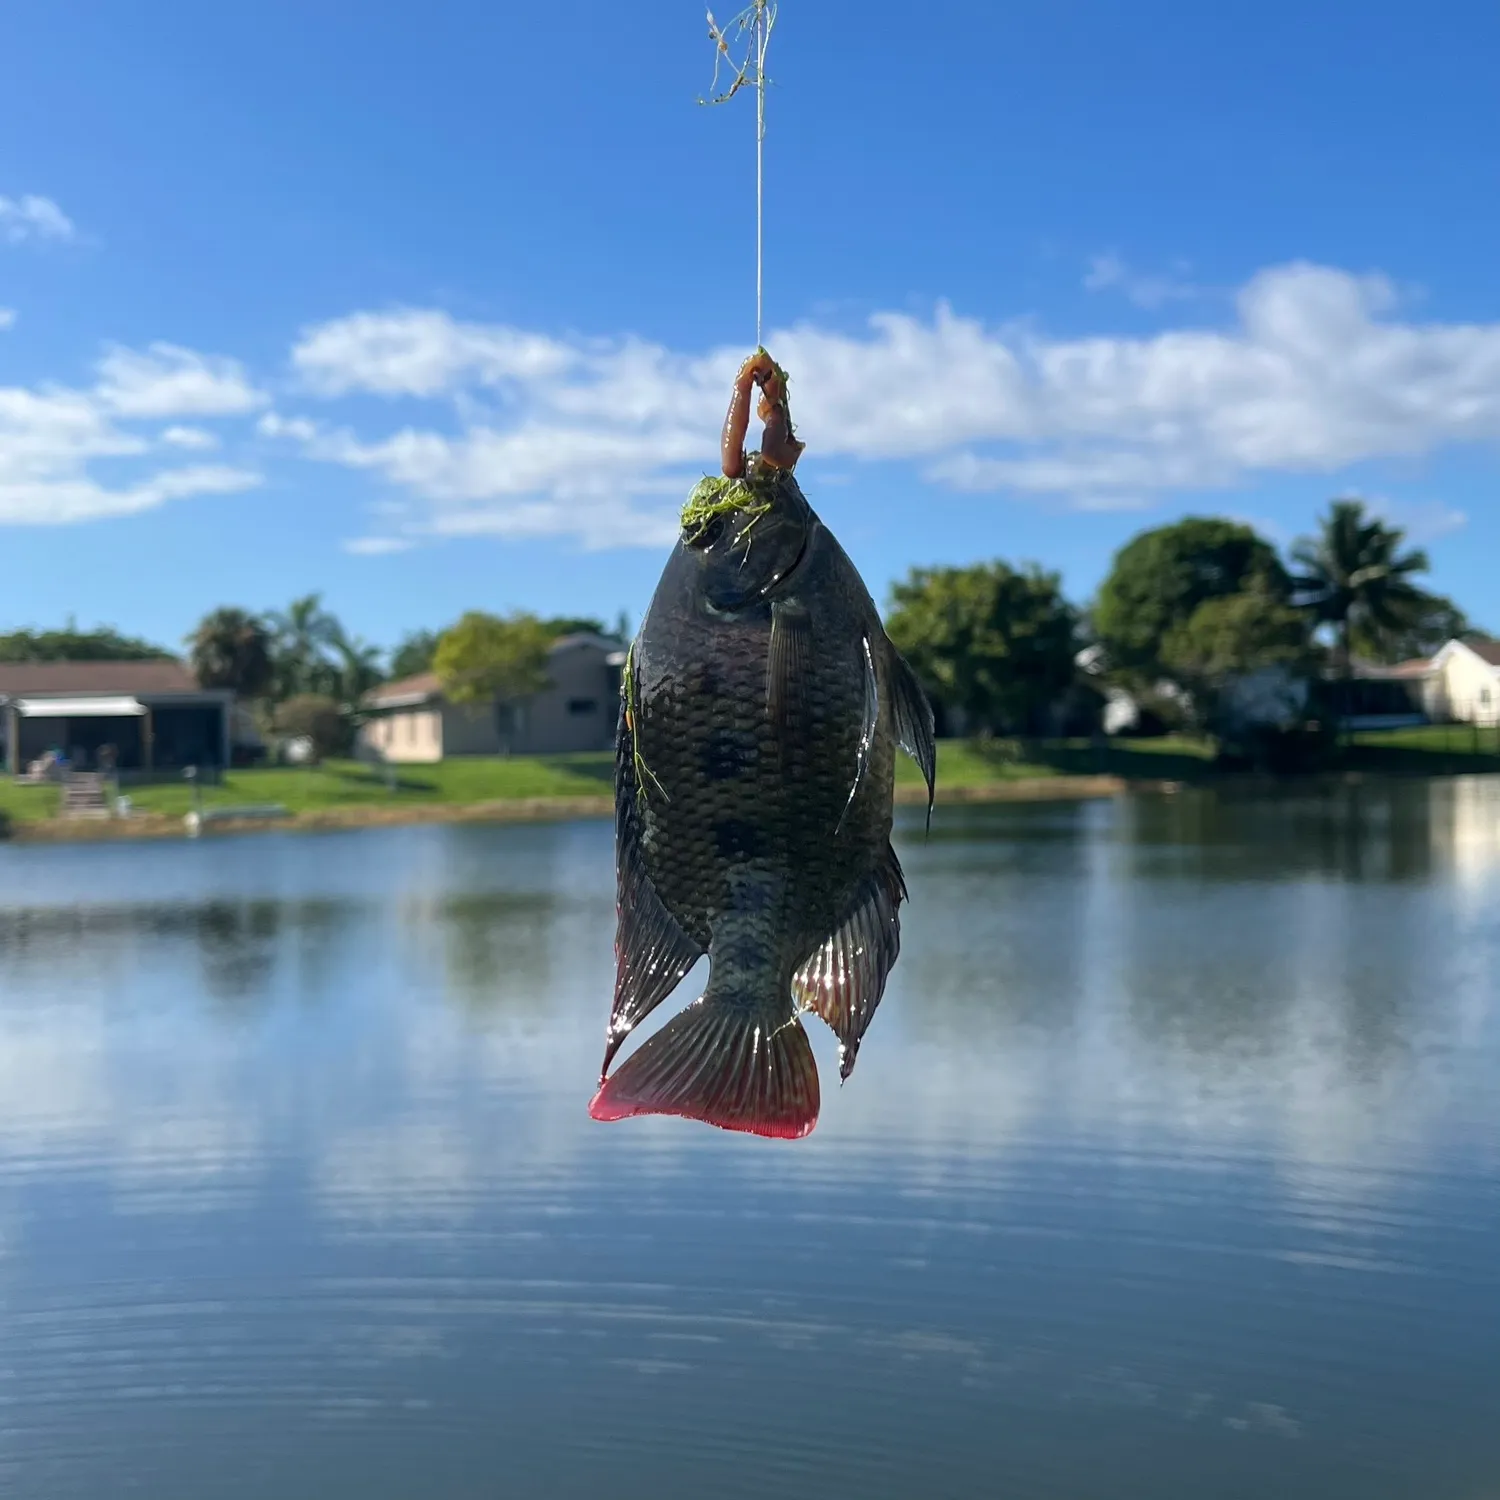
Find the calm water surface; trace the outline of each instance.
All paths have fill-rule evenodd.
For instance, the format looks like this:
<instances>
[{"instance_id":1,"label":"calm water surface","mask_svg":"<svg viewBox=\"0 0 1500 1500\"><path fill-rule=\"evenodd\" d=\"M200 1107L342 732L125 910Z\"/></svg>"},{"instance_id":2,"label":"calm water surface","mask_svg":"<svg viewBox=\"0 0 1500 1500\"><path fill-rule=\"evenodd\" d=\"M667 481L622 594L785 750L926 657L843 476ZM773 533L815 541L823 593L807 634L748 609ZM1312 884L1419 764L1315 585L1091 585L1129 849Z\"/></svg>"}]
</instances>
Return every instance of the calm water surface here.
<instances>
[{"instance_id":1,"label":"calm water surface","mask_svg":"<svg viewBox=\"0 0 1500 1500\"><path fill-rule=\"evenodd\" d=\"M586 1116L610 995L613 918L610 826L421 829L132 847L0 848L0 1493L15 1500L143 1494L158 1500L536 1496L1076 1497L1491 1500L1500 1493L1500 781L1480 779L1263 799L1203 797L943 812L928 843L910 822L899 840L912 891L903 956L849 1086L838 1089L830 1036L815 1033L826 1098L818 1131L800 1145L750 1141L671 1120L595 1125Z\"/></svg>"}]
</instances>

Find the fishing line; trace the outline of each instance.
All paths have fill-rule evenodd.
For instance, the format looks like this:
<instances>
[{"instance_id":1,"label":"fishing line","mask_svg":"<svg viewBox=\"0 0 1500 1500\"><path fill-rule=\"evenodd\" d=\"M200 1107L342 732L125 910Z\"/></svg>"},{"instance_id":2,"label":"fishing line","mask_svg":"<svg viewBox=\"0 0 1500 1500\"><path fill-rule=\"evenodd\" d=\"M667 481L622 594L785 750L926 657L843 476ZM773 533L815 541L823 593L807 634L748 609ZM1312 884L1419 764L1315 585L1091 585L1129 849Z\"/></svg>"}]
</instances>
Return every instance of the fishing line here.
<instances>
[{"instance_id":1,"label":"fishing line","mask_svg":"<svg viewBox=\"0 0 1500 1500\"><path fill-rule=\"evenodd\" d=\"M760 0L755 21L758 42L756 76L757 114L756 165L756 348L763 347L762 328L763 308L763 156L765 129L765 101L766 97L764 63L769 34L764 0Z\"/></svg>"},{"instance_id":2,"label":"fishing line","mask_svg":"<svg viewBox=\"0 0 1500 1500\"><path fill-rule=\"evenodd\" d=\"M699 105L719 104L727 101L743 87L754 87L757 97L756 122L756 348L763 348L763 275L764 153L766 88L765 59L778 7L770 0L755 1L732 20L727 27L719 27L711 10L707 12L709 35L715 46L715 66L713 87L717 88L721 64L727 62L733 73L733 80L725 91L709 99L698 98ZM731 30L738 38L748 38L744 58L737 65L733 60L729 39Z\"/></svg>"}]
</instances>

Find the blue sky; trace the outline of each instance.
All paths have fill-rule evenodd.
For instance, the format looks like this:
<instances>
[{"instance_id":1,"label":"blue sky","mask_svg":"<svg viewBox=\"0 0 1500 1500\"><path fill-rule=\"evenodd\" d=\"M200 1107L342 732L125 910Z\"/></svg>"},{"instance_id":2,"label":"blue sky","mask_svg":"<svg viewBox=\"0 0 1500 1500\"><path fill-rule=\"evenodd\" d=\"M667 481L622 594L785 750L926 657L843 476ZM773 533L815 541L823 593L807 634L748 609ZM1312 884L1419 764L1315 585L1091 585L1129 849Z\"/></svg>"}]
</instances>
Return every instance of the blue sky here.
<instances>
[{"instance_id":1,"label":"blue sky","mask_svg":"<svg viewBox=\"0 0 1500 1500\"><path fill-rule=\"evenodd\" d=\"M473 607L641 615L691 479L712 467L730 370L754 343L752 102L700 110L713 62L698 4L503 6L462 3L209 7L159 0L149 7L9 7L0 25L8 69L0 115L0 626L106 622L171 643L216 603L271 607L318 588L352 630L382 644ZM791 372L805 487L881 597L908 566L1000 557L1054 566L1082 599L1132 532L1192 511L1241 515L1285 543L1337 492L1364 493L1431 551L1435 585L1500 629L1500 154L1500 13L1492 3L1412 4L861 4L784 0L772 45L767 158L767 343Z\"/></svg>"}]
</instances>

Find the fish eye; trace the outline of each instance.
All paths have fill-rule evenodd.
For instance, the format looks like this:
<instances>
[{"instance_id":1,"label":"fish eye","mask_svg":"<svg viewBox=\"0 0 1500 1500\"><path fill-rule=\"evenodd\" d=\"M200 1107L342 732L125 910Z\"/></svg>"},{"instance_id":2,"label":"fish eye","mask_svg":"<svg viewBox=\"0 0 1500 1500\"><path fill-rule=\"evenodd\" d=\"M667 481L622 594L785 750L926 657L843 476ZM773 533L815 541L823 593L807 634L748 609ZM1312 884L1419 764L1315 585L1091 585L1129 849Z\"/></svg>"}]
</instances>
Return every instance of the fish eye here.
<instances>
[{"instance_id":1,"label":"fish eye","mask_svg":"<svg viewBox=\"0 0 1500 1500\"><path fill-rule=\"evenodd\" d=\"M694 540L694 545L706 549L710 549L722 539L725 529L725 522L722 516L715 516L702 528Z\"/></svg>"}]
</instances>

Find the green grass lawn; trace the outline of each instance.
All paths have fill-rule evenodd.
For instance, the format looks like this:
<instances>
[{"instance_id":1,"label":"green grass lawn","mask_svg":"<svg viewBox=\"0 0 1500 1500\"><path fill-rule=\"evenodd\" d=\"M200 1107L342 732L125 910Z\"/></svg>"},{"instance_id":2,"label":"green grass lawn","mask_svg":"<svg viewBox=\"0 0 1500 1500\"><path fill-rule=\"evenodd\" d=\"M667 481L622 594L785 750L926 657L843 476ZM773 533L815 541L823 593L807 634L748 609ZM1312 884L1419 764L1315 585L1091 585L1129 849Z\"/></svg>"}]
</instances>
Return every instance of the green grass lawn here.
<instances>
[{"instance_id":1,"label":"green grass lawn","mask_svg":"<svg viewBox=\"0 0 1500 1500\"><path fill-rule=\"evenodd\" d=\"M613 756L609 753L571 756L457 759L433 765L396 767L392 791L383 775L358 762L331 761L314 768L277 768L231 771L220 786L202 788L204 807L277 803L295 813L355 804L468 803L507 799L611 795L613 784ZM134 807L145 812L183 815L194 806L193 790L185 783L126 789Z\"/></svg>"},{"instance_id":2,"label":"green grass lawn","mask_svg":"<svg viewBox=\"0 0 1500 1500\"><path fill-rule=\"evenodd\" d=\"M960 786L977 785L999 780L1032 778L1057 774L1052 768L1023 758L1014 742L996 740L983 748L976 742L957 740L943 740L937 746L937 777L939 785ZM922 777L915 763L899 753L896 760L896 780L898 784L920 784Z\"/></svg>"},{"instance_id":3,"label":"green grass lawn","mask_svg":"<svg viewBox=\"0 0 1500 1500\"><path fill-rule=\"evenodd\" d=\"M257 769L229 772L221 786L202 788L204 807L278 803L293 813L356 805L464 804L507 799L611 795L614 778L611 752L571 756L458 759L436 765L397 767L392 791L384 776L357 762L334 761L315 768ZM1203 781L1214 777L1212 744L1182 735L1155 739L1114 741L1100 749L1086 740L1028 743L997 739L986 742L945 740L938 745L938 787L976 786L996 781L1067 775L1112 775L1145 780ZM1430 726L1359 734L1341 759L1344 767L1375 772L1448 774L1457 771L1500 771L1500 734L1457 727ZM0 776L0 821L25 822L54 817L58 804L57 788L22 786ZM136 810L182 817L195 804L191 787L179 783L126 789ZM897 783L911 785L920 782L920 772L905 756L897 756Z\"/></svg>"},{"instance_id":4,"label":"green grass lawn","mask_svg":"<svg viewBox=\"0 0 1500 1500\"><path fill-rule=\"evenodd\" d=\"M1500 730L1462 725L1427 725L1401 729L1357 733L1343 755L1343 762L1352 769L1398 774L1444 774L1500 771Z\"/></svg>"},{"instance_id":5,"label":"green grass lawn","mask_svg":"<svg viewBox=\"0 0 1500 1500\"><path fill-rule=\"evenodd\" d=\"M40 821L57 815L61 792L54 786L18 785L0 772L0 823L7 820L15 822Z\"/></svg>"}]
</instances>

